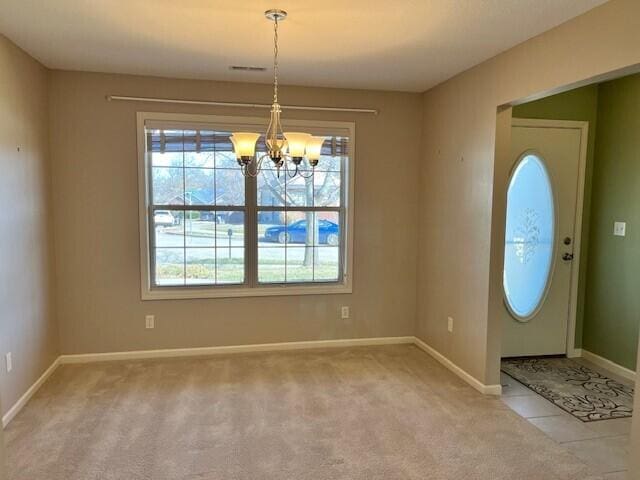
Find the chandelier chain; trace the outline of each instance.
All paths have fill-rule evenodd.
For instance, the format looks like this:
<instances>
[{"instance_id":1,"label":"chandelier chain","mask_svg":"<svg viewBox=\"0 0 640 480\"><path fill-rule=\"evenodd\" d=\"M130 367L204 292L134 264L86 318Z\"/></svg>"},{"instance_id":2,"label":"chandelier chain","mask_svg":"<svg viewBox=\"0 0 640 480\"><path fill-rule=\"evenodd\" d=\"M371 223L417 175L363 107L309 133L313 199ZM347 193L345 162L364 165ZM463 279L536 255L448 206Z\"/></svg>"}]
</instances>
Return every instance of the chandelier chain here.
<instances>
[{"instance_id":1,"label":"chandelier chain","mask_svg":"<svg viewBox=\"0 0 640 480\"><path fill-rule=\"evenodd\" d=\"M274 21L274 103L278 103L278 56L279 52L278 45L278 18L276 17Z\"/></svg>"}]
</instances>

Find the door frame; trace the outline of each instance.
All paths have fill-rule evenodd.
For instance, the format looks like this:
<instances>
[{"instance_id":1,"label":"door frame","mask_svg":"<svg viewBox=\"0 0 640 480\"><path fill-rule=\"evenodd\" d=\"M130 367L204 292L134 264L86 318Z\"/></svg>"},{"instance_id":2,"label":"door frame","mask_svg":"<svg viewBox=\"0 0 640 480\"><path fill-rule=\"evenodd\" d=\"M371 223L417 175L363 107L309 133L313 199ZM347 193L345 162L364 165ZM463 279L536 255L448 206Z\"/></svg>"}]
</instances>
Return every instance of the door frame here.
<instances>
[{"instance_id":1,"label":"door frame","mask_svg":"<svg viewBox=\"0 0 640 480\"><path fill-rule=\"evenodd\" d=\"M577 317L577 310L579 279L581 258L582 231L584 200L584 192L586 176L586 168L589 126L589 121L583 121L518 118L512 117L511 127L555 128L574 129L580 131L580 146L576 197L573 253L574 257L571 268L569 307L567 323L566 354L569 358L581 356L581 349L575 349L575 336Z\"/></svg>"}]
</instances>

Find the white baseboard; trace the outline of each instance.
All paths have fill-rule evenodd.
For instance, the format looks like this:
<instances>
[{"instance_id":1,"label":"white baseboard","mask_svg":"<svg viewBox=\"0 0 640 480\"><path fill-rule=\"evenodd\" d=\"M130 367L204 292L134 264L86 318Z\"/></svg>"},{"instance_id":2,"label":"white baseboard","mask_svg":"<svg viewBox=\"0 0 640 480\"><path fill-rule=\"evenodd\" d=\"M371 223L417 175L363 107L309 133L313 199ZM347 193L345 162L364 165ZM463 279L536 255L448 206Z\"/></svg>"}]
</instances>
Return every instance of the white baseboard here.
<instances>
[{"instance_id":1,"label":"white baseboard","mask_svg":"<svg viewBox=\"0 0 640 480\"><path fill-rule=\"evenodd\" d=\"M573 348L575 349L568 350L566 354L567 358L575 358L582 357L582 349L580 348Z\"/></svg>"},{"instance_id":2,"label":"white baseboard","mask_svg":"<svg viewBox=\"0 0 640 480\"><path fill-rule=\"evenodd\" d=\"M501 395L502 387L500 384L492 385L485 385L433 348L418 338L416 336L414 343L417 346L435 359L448 369L455 374L482 394L491 395Z\"/></svg>"},{"instance_id":3,"label":"white baseboard","mask_svg":"<svg viewBox=\"0 0 640 480\"><path fill-rule=\"evenodd\" d=\"M613 362L605 358L584 349L582 349L581 354L582 358L591 362L617 375L634 382L636 381L636 372Z\"/></svg>"},{"instance_id":4,"label":"white baseboard","mask_svg":"<svg viewBox=\"0 0 640 480\"><path fill-rule=\"evenodd\" d=\"M31 398L52 374L60 364L60 356L54 360L54 361L36 381L18 400L7 412L2 418L2 427L5 428L27 403Z\"/></svg>"},{"instance_id":5,"label":"white baseboard","mask_svg":"<svg viewBox=\"0 0 640 480\"><path fill-rule=\"evenodd\" d=\"M225 354L262 352L344 347L401 344L409 344L414 343L414 336L407 336L403 337L382 337L311 341L291 342L245 345L205 347L132 351L86 354L61 355L60 363L65 364L120 360L143 359L197 356L207 356Z\"/></svg>"}]
</instances>

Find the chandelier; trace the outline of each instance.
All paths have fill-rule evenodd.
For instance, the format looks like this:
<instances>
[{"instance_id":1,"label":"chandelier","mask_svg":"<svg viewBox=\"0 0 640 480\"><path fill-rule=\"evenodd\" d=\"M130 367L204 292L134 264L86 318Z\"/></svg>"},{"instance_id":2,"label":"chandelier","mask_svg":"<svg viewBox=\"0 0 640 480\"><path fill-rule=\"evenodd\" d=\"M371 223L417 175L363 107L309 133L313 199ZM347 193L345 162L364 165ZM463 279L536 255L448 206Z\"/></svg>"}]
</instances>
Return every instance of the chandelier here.
<instances>
[{"instance_id":1,"label":"chandelier","mask_svg":"<svg viewBox=\"0 0 640 480\"><path fill-rule=\"evenodd\" d=\"M263 161L268 158L273 162L279 177L282 167L288 176L293 178L297 175L307 178L313 176L314 170L319 161L322 145L325 139L302 132L284 132L281 123L281 107L278 101L278 23L287 17L287 13L283 10L274 9L265 11L265 17L274 22L274 60L273 64L274 78L274 90L269 123L264 137L267 153L256 157L256 144L261 134L250 132L234 132L230 137L238 163L244 176L256 177L261 169ZM305 174L300 170L300 166L305 157L311 167L311 171Z\"/></svg>"}]
</instances>

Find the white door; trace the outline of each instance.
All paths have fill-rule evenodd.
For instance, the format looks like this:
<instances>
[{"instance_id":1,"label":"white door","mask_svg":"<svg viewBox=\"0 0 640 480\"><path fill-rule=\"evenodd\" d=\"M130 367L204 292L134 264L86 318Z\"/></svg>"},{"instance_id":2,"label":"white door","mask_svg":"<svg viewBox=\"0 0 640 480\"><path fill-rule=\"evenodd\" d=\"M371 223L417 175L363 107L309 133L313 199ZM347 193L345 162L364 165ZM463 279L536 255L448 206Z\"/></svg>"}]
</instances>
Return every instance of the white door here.
<instances>
[{"instance_id":1,"label":"white door","mask_svg":"<svg viewBox=\"0 0 640 480\"><path fill-rule=\"evenodd\" d=\"M580 172L584 151L585 122L572 122L514 119L512 127L511 152L513 167L508 187L503 281L505 306L503 325L502 357L563 354L567 352L567 337L573 335L575 310L572 306L572 298L577 293L571 279L577 272L577 259L576 234L580 234L577 224L579 191L581 200Z\"/></svg>"}]
</instances>

